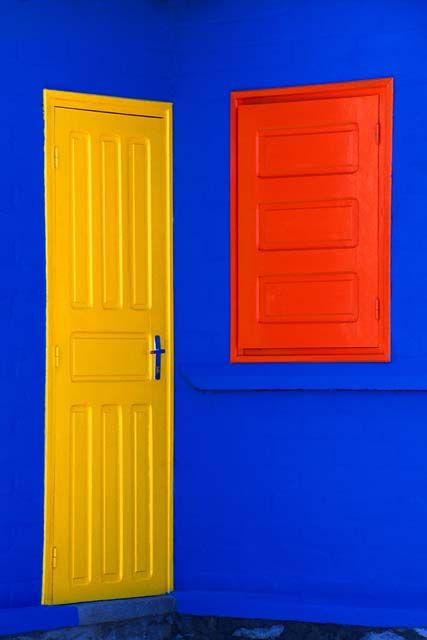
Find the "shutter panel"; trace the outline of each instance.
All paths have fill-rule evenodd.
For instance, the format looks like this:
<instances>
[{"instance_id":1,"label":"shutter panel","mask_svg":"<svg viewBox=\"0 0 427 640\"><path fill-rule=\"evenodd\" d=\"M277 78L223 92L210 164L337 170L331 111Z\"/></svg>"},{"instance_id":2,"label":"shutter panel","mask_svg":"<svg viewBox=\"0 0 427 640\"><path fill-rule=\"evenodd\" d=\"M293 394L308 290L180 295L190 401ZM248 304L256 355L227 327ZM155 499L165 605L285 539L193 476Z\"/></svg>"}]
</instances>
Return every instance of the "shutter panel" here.
<instances>
[{"instance_id":1,"label":"shutter panel","mask_svg":"<svg viewBox=\"0 0 427 640\"><path fill-rule=\"evenodd\" d=\"M375 94L242 104L238 108L236 134L236 239L236 317L237 353L244 356L277 357L281 359L357 359L359 354L365 360L384 351L382 326L378 318L378 300L381 296L380 278L379 161L377 130L380 114L379 96Z\"/></svg>"}]
</instances>

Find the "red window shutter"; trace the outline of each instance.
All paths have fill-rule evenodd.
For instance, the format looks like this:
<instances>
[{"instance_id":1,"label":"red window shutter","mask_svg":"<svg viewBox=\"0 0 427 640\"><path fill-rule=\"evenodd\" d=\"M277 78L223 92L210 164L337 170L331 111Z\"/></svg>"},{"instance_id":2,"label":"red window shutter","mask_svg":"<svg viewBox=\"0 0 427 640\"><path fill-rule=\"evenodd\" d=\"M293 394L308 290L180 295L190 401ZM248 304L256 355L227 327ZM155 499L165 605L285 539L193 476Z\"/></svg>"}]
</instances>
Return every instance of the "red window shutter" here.
<instances>
[{"instance_id":1,"label":"red window shutter","mask_svg":"<svg viewBox=\"0 0 427 640\"><path fill-rule=\"evenodd\" d=\"M385 80L262 92L236 92L232 100L232 361L250 361L389 360L389 246L391 119L391 80Z\"/></svg>"}]
</instances>

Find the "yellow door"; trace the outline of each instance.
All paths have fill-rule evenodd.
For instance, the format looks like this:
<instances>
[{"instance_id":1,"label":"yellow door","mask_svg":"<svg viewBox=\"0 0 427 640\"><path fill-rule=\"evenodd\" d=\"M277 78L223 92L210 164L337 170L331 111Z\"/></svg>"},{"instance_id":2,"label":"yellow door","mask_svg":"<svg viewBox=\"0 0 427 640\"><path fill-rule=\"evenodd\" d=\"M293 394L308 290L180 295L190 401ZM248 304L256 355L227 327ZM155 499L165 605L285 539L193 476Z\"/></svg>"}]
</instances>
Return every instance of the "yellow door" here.
<instances>
[{"instance_id":1,"label":"yellow door","mask_svg":"<svg viewBox=\"0 0 427 640\"><path fill-rule=\"evenodd\" d=\"M48 280L46 515L44 587L44 603L61 603L159 594L171 590L171 439L172 410L171 175L170 105L46 91L47 276Z\"/></svg>"}]
</instances>

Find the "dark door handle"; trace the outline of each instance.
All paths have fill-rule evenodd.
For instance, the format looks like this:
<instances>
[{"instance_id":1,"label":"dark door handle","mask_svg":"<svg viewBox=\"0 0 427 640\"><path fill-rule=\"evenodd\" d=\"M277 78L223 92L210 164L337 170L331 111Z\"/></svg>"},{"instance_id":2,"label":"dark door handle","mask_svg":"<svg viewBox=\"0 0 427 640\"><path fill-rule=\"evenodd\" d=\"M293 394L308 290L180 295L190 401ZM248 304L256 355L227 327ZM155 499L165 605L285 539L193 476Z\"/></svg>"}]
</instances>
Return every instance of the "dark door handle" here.
<instances>
[{"instance_id":1,"label":"dark door handle","mask_svg":"<svg viewBox=\"0 0 427 640\"><path fill-rule=\"evenodd\" d=\"M155 356L155 379L160 381L161 377L161 355L167 353L165 349L161 347L161 340L160 335L154 335L154 349L150 353Z\"/></svg>"}]
</instances>

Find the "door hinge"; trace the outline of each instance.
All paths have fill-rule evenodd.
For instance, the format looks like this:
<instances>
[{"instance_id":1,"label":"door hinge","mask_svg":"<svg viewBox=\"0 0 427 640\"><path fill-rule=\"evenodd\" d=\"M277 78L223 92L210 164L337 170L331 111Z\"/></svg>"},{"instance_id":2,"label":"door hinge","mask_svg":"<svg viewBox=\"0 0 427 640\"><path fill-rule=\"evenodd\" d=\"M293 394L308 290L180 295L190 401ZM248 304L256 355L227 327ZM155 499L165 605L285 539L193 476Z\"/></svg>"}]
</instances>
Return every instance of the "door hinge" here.
<instances>
[{"instance_id":1,"label":"door hinge","mask_svg":"<svg viewBox=\"0 0 427 640\"><path fill-rule=\"evenodd\" d=\"M375 314L376 320L379 320L380 318L380 299L377 297L375 301Z\"/></svg>"},{"instance_id":2,"label":"door hinge","mask_svg":"<svg viewBox=\"0 0 427 640\"><path fill-rule=\"evenodd\" d=\"M60 365L60 347L57 345L55 345L55 349L54 353L55 359L55 367L59 367Z\"/></svg>"},{"instance_id":3,"label":"door hinge","mask_svg":"<svg viewBox=\"0 0 427 640\"><path fill-rule=\"evenodd\" d=\"M54 167L56 170L59 166L59 148L56 146L54 146L53 151L53 159Z\"/></svg>"},{"instance_id":4,"label":"door hinge","mask_svg":"<svg viewBox=\"0 0 427 640\"><path fill-rule=\"evenodd\" d=\"M58 547L54 546L52 548L52 558L51 556L52 562L52 568L55 569L57 565L57 548Z\"/></svg>"},{"instance_id":5,"label":"door hinge","mask_svg":"<svg viewBox=\"0 0 427 640\"><path fill-rule=\"evenodd\" d=\"M381 135L381 131L380 122L378 122L376 123L375 132L375 140L378 145L380 144Z\"/></svg>"}]
</instances>

